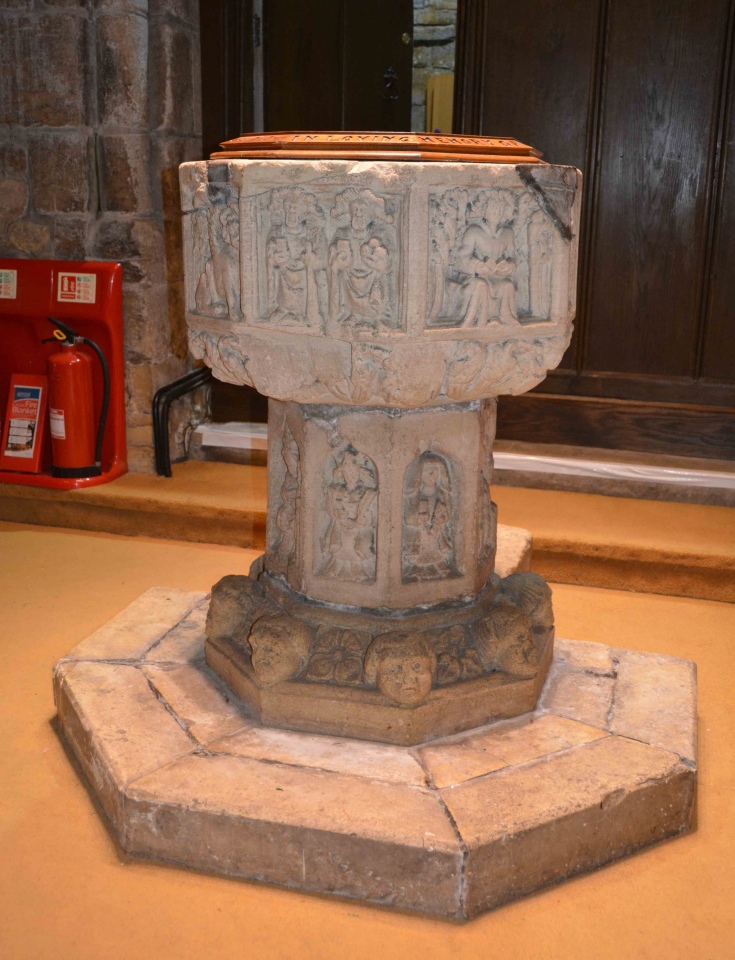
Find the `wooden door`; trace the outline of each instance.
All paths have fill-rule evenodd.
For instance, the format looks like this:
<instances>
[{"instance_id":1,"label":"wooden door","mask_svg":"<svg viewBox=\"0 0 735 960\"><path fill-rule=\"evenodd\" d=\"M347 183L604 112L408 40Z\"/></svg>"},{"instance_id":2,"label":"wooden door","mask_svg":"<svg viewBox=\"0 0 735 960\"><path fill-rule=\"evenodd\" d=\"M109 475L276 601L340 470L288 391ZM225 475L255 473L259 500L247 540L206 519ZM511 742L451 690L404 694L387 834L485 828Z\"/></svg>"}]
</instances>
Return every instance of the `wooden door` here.
<instances>
[{"instance_id":1,"label":"wooden door","mask_svg":"<svg viewBox=\"0 0 735 960\"><path fill-rule=\"evenodd\" d=\"M410 130L411 110L413 11L412 0L372 0L368 5L347 0L202 0L200 7L202 67L203 139L205 157L218 148L221 141L255 129L259 114L264 130ZM266 421L266 403L253 390L213 381L212 390L212 413L215 421L242 420Z\"/></svg>"},{"instance_id":2,"label":"wooden door","mask_svg":"<svg viewBox=\"0 0 735 960\"><path fill-rule=\"evenodd\" d=\"M368 5L351 0L266 0L263 7L264 105L265 130L410 130L412 52L412 0L372 0Z\"/></svg>"},{"instance_id":3,"label":"wooden door","mask_svg":"<svg viewBox=\"0 0 735 960\"><path fill-rule=\"evenodd\" d=\"M499 437L722 458L735 458L735 110L733 55L734 1L726 0L519 0L510 6L498 0L460 0L455 114L458 132L513 136L539 148L549 162L577 165L585 176L576 329L563 363L530 395L502 400L499 415Z\"/></svg>"},{"instance_id":4,"label":"wooden door","mask_svg":"<svg viewBox=\"0 0 735 960\"><path fill-rule=\"evenodd\" d=\"M373 0L368 6L349 0L209 0L200 4L203 139L205 156L217 149L219 142L254 129L260 115L265 130L410 130L411 111L413 9L411 0Z\"/></svg>"}]
</instances>

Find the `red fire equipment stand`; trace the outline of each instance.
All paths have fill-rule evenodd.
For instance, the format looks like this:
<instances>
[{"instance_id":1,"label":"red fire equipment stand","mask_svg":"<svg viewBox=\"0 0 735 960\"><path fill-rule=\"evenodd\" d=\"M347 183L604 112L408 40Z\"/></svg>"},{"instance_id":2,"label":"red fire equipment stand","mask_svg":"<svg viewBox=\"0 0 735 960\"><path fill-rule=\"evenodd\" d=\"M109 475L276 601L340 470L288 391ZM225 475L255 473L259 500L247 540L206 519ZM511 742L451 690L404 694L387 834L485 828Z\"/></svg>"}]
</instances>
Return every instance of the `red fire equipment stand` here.
<instances>
[{"instance_id":1,"label":"red fire equipment stand","mask_svg":"<svg viewBox=\"0 0 735 960\"><path fill-rule=\"evenodd\" d=\"M42 425L46 436L39 473L29 473L6 469L6 458L0 467L0 482L24 484L65 489L97 485L114 479L127 471L126 449L122 303L122 267L117 263L11 259L0 259L0 418L5 419L12 376L19 374L47 375L47 358L59 352L59 343L42 343L54 329L48 318L54 317L98 344L107 361L110 374L110 400L102 448L100 476L86 477L55 477L51 475L51 446L47 419ZM92 351L83 344L80 349L88 352L91 360L95 417L99 416L103 393L103 379L100 364Z\"/></svg>"}]
</instances>

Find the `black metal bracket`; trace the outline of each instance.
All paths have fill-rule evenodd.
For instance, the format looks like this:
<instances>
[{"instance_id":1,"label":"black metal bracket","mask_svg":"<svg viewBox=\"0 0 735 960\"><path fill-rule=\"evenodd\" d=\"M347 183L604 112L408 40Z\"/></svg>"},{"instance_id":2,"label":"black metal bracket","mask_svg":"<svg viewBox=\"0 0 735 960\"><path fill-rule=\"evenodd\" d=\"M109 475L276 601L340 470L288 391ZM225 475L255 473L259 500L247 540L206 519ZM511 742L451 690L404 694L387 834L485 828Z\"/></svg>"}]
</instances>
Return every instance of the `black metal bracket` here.
<instances>
[{"instance_id":1,"label":"black metal bracket","mask_svg":"<svg viewBox=\"0 0 735 960\"><path fill-rule=\"evenodd\" d=\"M152 406L155 461L157 475L168 477L172 477L168 431L171 402L212 381L212 371L206 366L195 370L159 389L154 396Z\"/></svg>"}]
</instances>

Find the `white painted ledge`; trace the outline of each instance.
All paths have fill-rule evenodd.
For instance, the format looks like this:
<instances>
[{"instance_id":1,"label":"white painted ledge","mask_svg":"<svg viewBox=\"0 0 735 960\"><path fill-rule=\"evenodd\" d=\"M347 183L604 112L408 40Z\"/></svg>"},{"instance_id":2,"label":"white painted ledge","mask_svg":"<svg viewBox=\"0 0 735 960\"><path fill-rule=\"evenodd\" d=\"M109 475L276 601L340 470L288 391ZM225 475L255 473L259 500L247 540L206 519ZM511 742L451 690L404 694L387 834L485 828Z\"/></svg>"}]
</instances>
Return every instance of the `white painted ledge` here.
<instances>
[{"instance_id":1,"label":"white painted ledge","mask_svg":"<svg viewBox=\"0 0 735 960\"><path fill-rule=\"evenodd\" d=\"M628 464L619 462L505 452L495 452L494 457L494 468L500 470L582 477L594 477L602 479L678 485L684 487L700 487L735 490L735 463L732 472L702 470L641 464ZM225 424L202 424L195 431L201 438L201 445L242 449L267 450L267 424L230 422Z\"/></svg>"},{"instance_id":2,"label":"white painted ledge","mask_svg":"<svg viewBox=\"0 0 735 960\"><path fill-rule=\"evenodd\" d=\"M686 487L702 487L728 489L735 489L735 472L711 471L638 464L627 464L618 462L501 452L496 452L493 457L495 470L504 470L617 480L640 482L673 484Z\"/></svg>"},{"instance_id":3,"label":"white painted ledge","mask_svg":"<svg viewBox=\"0 0 735 960\"><path fill-rule=\"evenodd\" d=\"M198 426L195 432L199 437L202 446L224 447L234 449L267 450L268 432L267 424L261 423L252 423L230 422L222 424L209 423Z\"/></svg>"}]
</instances>

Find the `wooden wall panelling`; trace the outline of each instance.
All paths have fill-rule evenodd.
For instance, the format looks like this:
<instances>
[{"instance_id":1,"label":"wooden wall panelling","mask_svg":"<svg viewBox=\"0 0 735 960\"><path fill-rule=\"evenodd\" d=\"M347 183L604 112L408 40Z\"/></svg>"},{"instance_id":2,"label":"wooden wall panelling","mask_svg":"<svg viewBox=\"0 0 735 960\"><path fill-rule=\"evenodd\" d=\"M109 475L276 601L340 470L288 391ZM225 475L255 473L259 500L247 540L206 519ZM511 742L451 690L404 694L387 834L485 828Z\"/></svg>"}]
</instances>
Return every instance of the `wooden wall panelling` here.
<instances>
[{"instance_id":1,"label":"wooden wall panelling","mask_svg":"<svg viewBox=\"0 0 735 960\"><path fill-rule=\"evenodd\" d=\"M588 199L593 191L590 154L594 149L598 101L596 80L602 40L601 22L607 4L598 0L551 0L540 5L537 0L519 0L511 5L496 0L466 0L460 6L458 30L457 83L455 114L458 118L457 133L512 136L541 150L546 161L576 166L585 174L583 228L587 219ZM580 274L578 315L573 340L560 366L565 369L576 369L577 344L584 324L582 270Z\"/></svg>"},{"instance_id":2,"label":"wooden wall panelling","mask_svg":"<svg viewBox=\"0 0 735 960\"><path fill-rule=\"evenodd\" d=\"M500 398L499 437L530 440L542 429L543 441L648 450L716 457L732 457L735 408L735 156L735 108L733 34L735 0L673 0L521 1L509 8L499 0L459 0L456 111L459 132L514 135L540 148L549 161L579 165L586 180L581 232L578 308L574 341L557 371L525 398Z\"/></svg>"},{"instance_id":3,"label":"wooden wall panelling","mask_svg":"<svg viewBox=\"0 0 735 960\"><path fill-rule=\"evenodd\" d=\"M567 397L530 393L519 397L501 398L498 407L497 436L502 439L541 443L562 444L718 459L735 459L735 410L712 406L652 403L602 398Z\"/></svg>"},{"instance_id":4,"label":"wooden wall panelling","mask_svg":"<svg viewBox=\"0 0 735 960\"><path fill-rule=\"evenodd\" d=\"M735 0L731 0L724 62L721 104L720 133L716 158L715 181L717 187L713 190L712 229L712 241L707 295L705 299L705 313L697 374L704 378L735 380Z\"/></svg>"},{"instance_id":5,"label":"wooden wall panelling","mask_svg":"<svg viewBox=\"0 0 735 960\"><path fill-rule=\"evenodd\" d=\"M666 0L615 0L610 4L606 46L604 96L600 130L599 185L593 212L596 222L594 245L586 265L591 279L588 304L590 317L583 369L694 377L699 309L705 265L708 203L711 173L710 155L721 66L719 50L727 16L727 0Z\"/></svg>"}]
</instances>

